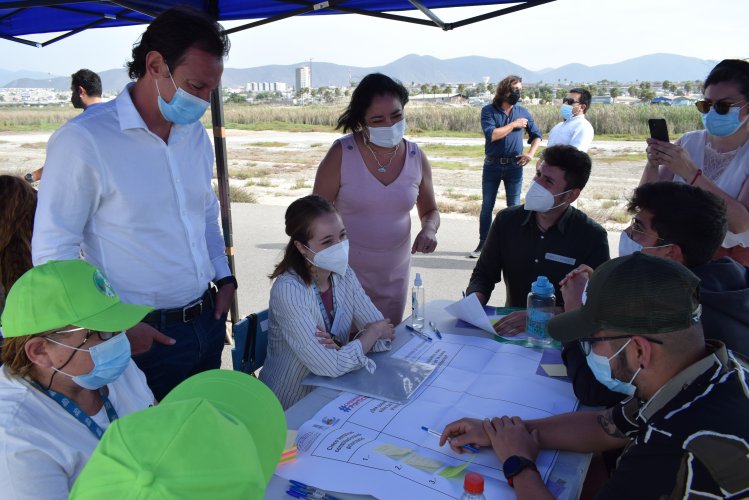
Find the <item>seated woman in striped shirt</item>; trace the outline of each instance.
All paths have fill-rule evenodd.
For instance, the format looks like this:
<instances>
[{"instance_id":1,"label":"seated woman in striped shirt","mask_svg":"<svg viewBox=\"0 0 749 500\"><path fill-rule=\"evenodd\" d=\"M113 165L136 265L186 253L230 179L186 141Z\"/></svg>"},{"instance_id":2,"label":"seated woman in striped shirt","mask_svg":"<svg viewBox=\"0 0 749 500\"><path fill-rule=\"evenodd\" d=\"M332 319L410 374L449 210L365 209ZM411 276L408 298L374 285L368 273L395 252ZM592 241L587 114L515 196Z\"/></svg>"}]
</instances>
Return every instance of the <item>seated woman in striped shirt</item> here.
<instances>
[{"instance_id":1,"label":"seated woman in striped shirt","mask_svg":"<svg viewBox=\"0 0 749 500\"><path fill-rule=\"evenodd\" d=\"M388 350L394 334L393 325L378 311L362 288L354 273L348 265L348 242L342 220L331 203L316 194L295 200L288 208L285 215L285 230L290 239L283 258L269 278L276 279L271 290L269 313L269 333L267 357L259 378L271 388L286 409L310 392L312 387L302 385L301 380L310 373L323 376L336 377L363 367L373 373L376 364L365 353ZM348 340L353 325L358 332L353 341Z\"/></svg>"}]
</instances>

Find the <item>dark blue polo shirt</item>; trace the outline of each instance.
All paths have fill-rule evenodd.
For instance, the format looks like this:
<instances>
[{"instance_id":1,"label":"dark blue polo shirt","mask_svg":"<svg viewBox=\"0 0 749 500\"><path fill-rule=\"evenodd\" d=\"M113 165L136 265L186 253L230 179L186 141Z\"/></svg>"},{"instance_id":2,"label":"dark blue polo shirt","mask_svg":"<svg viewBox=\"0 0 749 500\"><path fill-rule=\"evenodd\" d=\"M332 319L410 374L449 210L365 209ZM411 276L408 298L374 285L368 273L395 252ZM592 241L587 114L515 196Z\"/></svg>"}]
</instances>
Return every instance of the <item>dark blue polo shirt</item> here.
<instances>
[{"instance_id":1,"label":"dark blue polo shirt","mask_svg":"<svg viewBox=\"0 0 749 500\"><path fill-rule=\"evenodd\" d=\"M529 144L536 138L542 139L542 134L536 125L530 112L519 104L514 105L510 110L509 115L501 108L495 108L492 103L482 107L481 118L481 124L485 137L485 155L506 158L513 158L522 154L524 129L515 129L502 139L492 142L491 137L495 128L502 127L519 118L524 118L528 120L528 124L525 130L529 136L528 142Z\"/></svg>"}]
</instances>

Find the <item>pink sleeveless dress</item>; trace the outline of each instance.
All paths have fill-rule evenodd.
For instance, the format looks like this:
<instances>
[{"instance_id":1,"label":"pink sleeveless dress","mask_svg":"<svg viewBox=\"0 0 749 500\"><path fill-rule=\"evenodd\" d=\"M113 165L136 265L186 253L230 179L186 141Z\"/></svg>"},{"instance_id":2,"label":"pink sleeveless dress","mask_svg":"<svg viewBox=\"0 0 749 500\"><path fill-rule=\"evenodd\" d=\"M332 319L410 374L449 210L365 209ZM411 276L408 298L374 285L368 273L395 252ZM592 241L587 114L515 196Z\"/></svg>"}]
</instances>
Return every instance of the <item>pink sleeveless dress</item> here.
<instances>
[{"instance_id":1,"label":"pink sleeveless dress","mask_svg":"<svg viewBox=\"0 0 749 500\"><path fill-rule=\"evenodd\" d=\"M409 288L411 249L411 224L410 213L416 202L422 177L421 152L416 144L405 140L406 156L404 167L398 177L386 187L368 170L352 135L347 135L340 139L342 146L342 159L340 185L335 205L341 216L347 231L350 244L349 264L356 274L363 288L379 311L394 324L400 323L403 317Z\"/></svg>"}]
</instances>

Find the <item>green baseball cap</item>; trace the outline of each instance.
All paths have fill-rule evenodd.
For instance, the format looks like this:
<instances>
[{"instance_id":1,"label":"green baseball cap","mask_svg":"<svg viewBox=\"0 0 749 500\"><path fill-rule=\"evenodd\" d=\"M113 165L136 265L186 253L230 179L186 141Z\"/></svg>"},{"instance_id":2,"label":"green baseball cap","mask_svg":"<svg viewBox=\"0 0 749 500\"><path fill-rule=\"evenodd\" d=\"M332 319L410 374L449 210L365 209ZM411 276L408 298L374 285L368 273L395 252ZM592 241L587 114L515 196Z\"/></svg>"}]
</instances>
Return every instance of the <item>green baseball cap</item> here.
<instances>
[{"instance_id":1,"label":"green baseball cap","mask_svg":"<svg viewBox=\"0 0 749 500\"><path fill-rule=\"evenodd\" d=\"M583 299L584 303L582 308L555 316L549 321L548 328L551 337L562 342L567 342L591 336L602 330L642 335L665 333L683 330L698 322L700 318L699 289L700 279L684 266L672 260L636 252L631 255L610 260L598 267L590 278Z\"/></svg>"},{"instance_id":2,"label":"green baseball cap","mask_svg":"<svg viewBox=\"0 0 749 500\"><path fill-rule=\"evenodd\" d=\"M66 260L62 261L49 261L26 272L14 283L7 296L1 319L3 334L6 338L32 335L71 325L98 331L115 332L128 329L140 322L152 308L145 306L122 303L101 271L83 260Z\"/></svg>"},{"instance_id":3,"label":"green baseball cap","mask_svg":"<svg viewBox=\"0 0 749 500\"><path fill-rule=\"evenodd\" d=\"M212 370L192 376L173 389L157 406L125 416L112 423L74 484L70 496L72 500L111 498L126 500L159 498L228 500L261 498L279 461L286 439L286 420L280 403L270 389L257 379L241 372L225 370Z\"/></svg>"}]
</instances>

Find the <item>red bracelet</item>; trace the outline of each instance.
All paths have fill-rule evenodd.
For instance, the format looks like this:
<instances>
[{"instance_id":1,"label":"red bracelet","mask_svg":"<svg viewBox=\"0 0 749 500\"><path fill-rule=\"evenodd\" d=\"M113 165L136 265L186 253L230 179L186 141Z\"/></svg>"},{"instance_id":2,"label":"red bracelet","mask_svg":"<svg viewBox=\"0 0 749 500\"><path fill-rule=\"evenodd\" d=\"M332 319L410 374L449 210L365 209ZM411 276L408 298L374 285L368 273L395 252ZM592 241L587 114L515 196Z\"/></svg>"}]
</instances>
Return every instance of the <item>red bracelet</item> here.
<instances>
[{"instance_id":1,"label":"red bracelet","mask_svg":"<svg viewBox=\"0 0 749 500\"><path fill-rule=\"evenodd\" d=\"M694 185L697 180L702 174L703 173L702 169L698 169L690 183L690 185Z\"/></svg>"}]
</instances>

